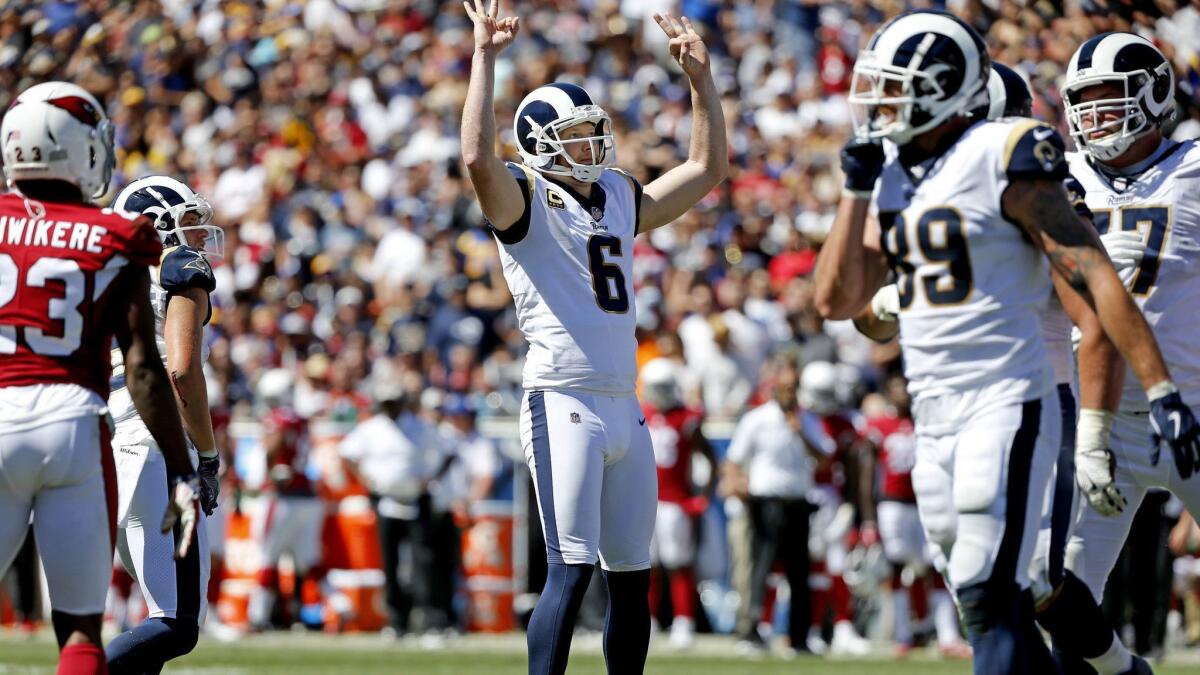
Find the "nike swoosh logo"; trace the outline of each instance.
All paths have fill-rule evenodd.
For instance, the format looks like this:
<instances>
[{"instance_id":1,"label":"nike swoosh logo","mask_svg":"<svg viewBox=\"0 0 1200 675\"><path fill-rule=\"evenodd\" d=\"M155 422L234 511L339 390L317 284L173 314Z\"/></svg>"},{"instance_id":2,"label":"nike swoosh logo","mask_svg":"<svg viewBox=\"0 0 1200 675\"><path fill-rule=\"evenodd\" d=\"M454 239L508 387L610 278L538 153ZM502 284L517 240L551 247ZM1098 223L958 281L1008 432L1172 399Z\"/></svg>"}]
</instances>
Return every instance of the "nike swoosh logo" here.
<instances>
[{"instance_id":1,"label":"nike swoosh logo","mask_svg":"<svg viewBox=\"0 0 1200 675\"><path fill-rule=\"evenodd\" d=\"M1175 424L1175 433L1173 437L1175 439L1180 438L1181 428L1181 414L1177 411L1172 411L1167 418Z\"/></svg>"},{"instance_id":2,"label":"nike swoosh logo","mask_svg":"<svg viewBox=\"0 0 1200 675\"><path fill-rule=\"evenodd\" d=\"M639 425L640 425L644 426L646 422L646 417L645 419L644 417L639 420Z\"/></svg>"},{"instance_id":3,"label":"nike swoosh logo","mask_svg":"<svg viewBox=\"0 0 1200 675\"><path fill-rule=\"evenodd\" d=\"M1042 141L1048 139L1054 132L1051 128L1039 128L1033 131L1033 135L1035 140Z\"/></svg>"}]
</instances>

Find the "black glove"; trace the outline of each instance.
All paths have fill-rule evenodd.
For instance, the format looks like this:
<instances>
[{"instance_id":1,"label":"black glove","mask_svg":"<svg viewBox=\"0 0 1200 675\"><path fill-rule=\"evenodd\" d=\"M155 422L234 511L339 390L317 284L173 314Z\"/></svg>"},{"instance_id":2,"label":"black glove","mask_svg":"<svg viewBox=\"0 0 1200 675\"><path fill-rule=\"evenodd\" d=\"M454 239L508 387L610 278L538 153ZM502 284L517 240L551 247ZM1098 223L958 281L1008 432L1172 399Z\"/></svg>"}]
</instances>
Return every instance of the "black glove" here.
<instances>
[{"instance_id":1,"label":"black glove","mask_svg":"<svg viewBox=\"0 0 1200 675\"><path fill-rule=\"evenodd\" d=\"M1184 404L1180 394L1176 391L1150 401L1150 419L1154 432L1152 440L1156 449L1163 441L1170 447L1180 477L1186 480L1200 469L1200 428L1190 408ZM1155 455L1156 459L1158 455L1157 449Z\"/></svg>"},{"instance_id":2,"label":"black glove","mask_svg":"<svg viewBox=\"0 0 1200 675\"><path fill-rule=\"evenodd\" d=\"M841 168L845 176L845 188L856 193L872 192L876 182L882 171L885 160L883 148L880 142L863 140L853 137L843 148L841 152Z\"/></svg>"},{"instance_id":3,"label":"black glove","mask_svg":"<svg viewBox=\"0 0 1200 675\"><path fill-rule=\"evenodd\" d=\"M219 454L211 457L200 457L198 471L200 482L200 502L205 514L211 516L217 507L220 488L218 475L220 466Z\"/></svg>"}]
</instances>

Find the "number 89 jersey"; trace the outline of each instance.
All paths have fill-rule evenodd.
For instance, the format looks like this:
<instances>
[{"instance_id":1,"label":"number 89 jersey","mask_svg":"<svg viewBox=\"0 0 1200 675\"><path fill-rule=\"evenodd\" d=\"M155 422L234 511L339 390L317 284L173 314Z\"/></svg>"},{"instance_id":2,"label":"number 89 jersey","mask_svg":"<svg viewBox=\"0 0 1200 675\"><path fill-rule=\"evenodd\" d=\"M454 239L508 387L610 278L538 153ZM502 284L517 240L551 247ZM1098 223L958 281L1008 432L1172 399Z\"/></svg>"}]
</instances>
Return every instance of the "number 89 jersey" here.
<instances>
[{"instance_id":1,"label":"number 89 jersey","mask_svg":"<svg viewBox=\"0 0 1200 675\"><path fill-rule=\"evenodd\" d=\"M876 196L883 247L896 278L900 296L900 337L909 389L914 400L996 385L1017 401L1040 397L1052 378L1042 333L1041 315L1052 286L1049 265L1042 252L1031 243L1020 226L1005 218L1000 200L1011 180L1030 177L1062 180L1066 175L1062 140L1053 129L1032 120L1013 118L975 124L941 155L914 169L921 175L914 178L895 157L886 163Z\"/></svg>"},{"instance_id":2,"label":"number 89 jersey","mask_svg":"<svg viewBox=\"0 0 1200 675\"><path fill-rule=\"evenodd\" d=\"M607 168L593 185L591 197L587 199L525 167L511 162L508 166L523 191L526 206L522 217L507 230L492 230L499 242L503 272L514 300L519 326L529 344L523 376L524 389L571 389L616 396L634 394L636 377L636 343L632 259L642 187L626 173Z\"/></svg>"},{"instance_id":3,"label":"number 89 jersey","mask_svg":"<svg viewBox=\"0 0 1200 675\"><path fill-rule=\"evenodd\" d=\"M1142 234L1146 247L1143 258L1127 282L1129 290L1151 326L1175 381L1188 401L1200 399L1200 354L1196 347L1196 318L1200 313L1200 147L1193 139L1178 143L1165 143L1151 163L1136 175L1109 178L1081 153L1069 153L1067 159L1072 173L1084 187L1087 206L1091 209L1095 226L1101 234L1115 230L1137 231ZM1144 411L1148 409L1146 397L1136 377L1127 371L1121 405L1123 411Z\"/></svg>"}]
</instances>

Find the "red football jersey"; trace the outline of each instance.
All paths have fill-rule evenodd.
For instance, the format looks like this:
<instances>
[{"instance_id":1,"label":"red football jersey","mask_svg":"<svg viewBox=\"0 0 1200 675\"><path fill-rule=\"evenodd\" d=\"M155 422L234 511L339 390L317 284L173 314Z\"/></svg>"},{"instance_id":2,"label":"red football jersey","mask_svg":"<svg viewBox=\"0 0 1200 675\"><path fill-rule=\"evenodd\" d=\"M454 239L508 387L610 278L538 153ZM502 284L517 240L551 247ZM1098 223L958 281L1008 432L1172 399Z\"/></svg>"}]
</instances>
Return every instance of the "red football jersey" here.
<instances>
[{"instance_id":1,"label":"red football jersey","mask_svg":"<svg viewBox=\"0 0 1200 675\"><path fill-rule=\"evenodd\" d=\"M109 392L111 338L120 322L126 321L128 298L116 296L114 281L123 267L156 265L163 250L158 236L147 218L131 219L112 211L91 206L36 202L13 193L0 195L0 350L4 365L0 370L0 387L66 383L82 385L106 399Z\"/></svg>"},{"instance_id":2,"label":"red football jersey","mask_svg":"<svg viewBox=\"0 0 1200 675\"><path fill-rule=\"evenodd\" d=\"M288 408L274 408L263 419L263 435L282 431L284 438L283 449L273 458L267 472L275 481L275 486L281 494L313 494L313 488L306 474L308 439L308 426L306 420Z\"/></svg>"},{"instance_id":3,"label":"red football jersey","mask_svg":"<svg viewBox=\"0 0 1200 675\"><path fill-rule=\"evenodd\" d=\"M868 423L868 436L878 449L878 463L880 479L879 494L881 499L915 502L911 473L916 461L916 440L911 419L890 415L872 418Z\"/></svg>"},{"instance_id":4,"label":"red football jersey","mask_svg":"<svg viewBox=\"0 0 1200 675\"><path fill-rule=\"evenodd\" d=\"M657 467L658 487L658 500L663 501L681 503L692 497L691 460L694 449L691 440L696 428L703 422L703 414L696 410L680 407L664 412L659 412L652 405L644 404L643 411L650 433Z\"/></svg>"},{"instance_id":5,"label":"red football jersey","mask_svg":"<svg viewBox=\"0 0 1200 675\"><path fill-rule=\"evenodd\" d=\"M860 436L854 424L848 417L840 414L832 414L821 418L822 427L828 441L832 442L832 461L814 472L814 482L818 485L831 486L839 490L844 486L845 480L843 468L846 455Z\"/></svg>"}]
</instances>

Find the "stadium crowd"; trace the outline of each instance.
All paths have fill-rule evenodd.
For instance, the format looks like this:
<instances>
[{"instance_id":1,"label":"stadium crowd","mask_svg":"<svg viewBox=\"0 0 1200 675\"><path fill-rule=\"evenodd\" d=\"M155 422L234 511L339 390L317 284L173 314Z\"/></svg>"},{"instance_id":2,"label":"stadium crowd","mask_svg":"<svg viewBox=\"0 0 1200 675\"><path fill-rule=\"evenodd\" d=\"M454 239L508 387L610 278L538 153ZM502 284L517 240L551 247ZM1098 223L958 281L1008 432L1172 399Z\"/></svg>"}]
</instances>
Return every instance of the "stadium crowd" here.
<instances>
[{"instance_id":1,"label":"stadium crowd","mask_svg":"<svg viewBox=\"0 0 1200 675\"><path fill-rule=\"evenodd\" d=\"M470 26L457 3L434 0L87 1L7 3L0 13L0 104L36 81L59 78L80 84L106 104L116 125L116 187L149 173L176 176L210 199L226 236L209 335L213 411L226 423L262 415L255 391L263 373L275 368L291 372L294 409L312 424L332 423L347 433L371 417L373 401L400 401L412 412L460 426L475 409L481 418L511 419L518 411L523 346L495 247L460 165L458 130L471 54ZM847 323L824 323L813 307L810 274L842 188L836 156L850 130L846 97L857 47L883 21L907 7L896 1L563 0L504 8L521 17L526 31L497 65L496 100L501 142L512 150L512 113L530 88L559 79L584 85L614 117L619 165L645 183L686 156L690 127L688 95L649 16L676 6L703 31L715 58L714 74L723 96L732 155L730 179L671 227L639 240L635 253L639 363L663 356L681 365L686 398L713 420L735 420L770 397L777 373L816 361L840 362L842 381L859 381L849 405L878 390L897 369L898 347L867 342ZM1151 2L960 0L944 4L982 30L995 59L1021 70L1034 84L1036 116L1062 125L1058 85L1067 60L1082 40L1106 30L1131 30L1152 38L1175 63L1182 113L1176 135L1194 137L1200 129L1200 2ZM465 480L441 511L462 511L492 487ZM1171 547L1182 554L1196 543L1181 530Z\"/></svg>"}]
</instances>

